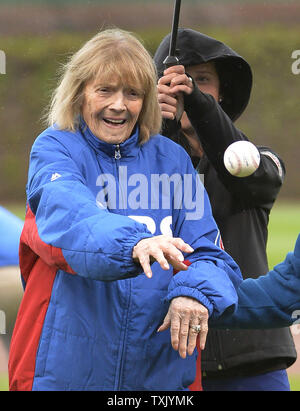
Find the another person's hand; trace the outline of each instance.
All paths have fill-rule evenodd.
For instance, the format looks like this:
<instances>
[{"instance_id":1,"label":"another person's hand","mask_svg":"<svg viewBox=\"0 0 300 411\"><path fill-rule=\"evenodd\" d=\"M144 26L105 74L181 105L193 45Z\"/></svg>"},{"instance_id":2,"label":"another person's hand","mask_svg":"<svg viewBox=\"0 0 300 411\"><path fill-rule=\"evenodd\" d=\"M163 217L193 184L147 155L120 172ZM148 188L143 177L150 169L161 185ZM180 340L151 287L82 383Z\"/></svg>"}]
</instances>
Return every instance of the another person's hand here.
<instances>
[{"instance_id":1,"label":"another person's hand","mask_svg":"<svg viewBox=\"0 0 300 411\"><path fill-rule=\"evenodd\" d=\"M159 263L162 269L167 270L170 268L169 263L178 271L187 270L188 267L183 263L184 259L182 252L190 253L194 251L192 247L186 243L180 238L176 238L165 235L160 235L144 239L138 242L133 248L133 254L132 256L135 262L140 264L148 278L152 278L152 273L150 264L155 261Z\"/></svg>"},{"instance_id":2,"label":"another person's hand","mask_svg":"<svg viewBox=\"0 0 300 411\"><path fill-rule=\"evenodd\" d=\"M164 331L170 327L172 347L177 351L182 358L186 358L186 355L192 355L195 348L198 335L200 339L199 343L201 351L204 349L208 330L208 318L209 316L207 308L194 299L193 298L181 296L173 299L170 304L170 307L162 325L159 327L158 332ZM200 326L200 332L195 330L194 326Z\"/></svg>"},{"instance_id":3,"label":"another person's hand","mask_svg":"<svg viewBox=\"0 0 300 411\"><path fill-rule=\"evenodd\" d=\"M163 118L172 120L176 118L179 122L184 111L183 97L183 93L191 94L193 90L193 83L190 77L186 75L184 66L180 65L170 67L164 71L164 76L159 79L157 88L158 92L158 99L160 106Z\"/></svg>"}]
</instances>

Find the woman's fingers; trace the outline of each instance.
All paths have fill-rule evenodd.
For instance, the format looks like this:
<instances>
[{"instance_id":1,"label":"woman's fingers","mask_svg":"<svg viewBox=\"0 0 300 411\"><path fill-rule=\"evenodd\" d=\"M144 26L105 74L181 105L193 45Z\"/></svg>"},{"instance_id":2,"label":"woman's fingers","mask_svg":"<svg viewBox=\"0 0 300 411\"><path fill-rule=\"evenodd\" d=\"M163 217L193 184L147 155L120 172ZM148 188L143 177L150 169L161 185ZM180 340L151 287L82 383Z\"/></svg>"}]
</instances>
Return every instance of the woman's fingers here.
<instances>
[{"instance_id":1,"label":"woman's fingers","mask_svg":"<svg viewBox=\"0 0 300 411\"><path fill-rule=\"evenodd\" d=\"M140 263L147 277L151 278L152 274L150 263L153 260L158 262L163 270L167 270L170 268L170 264L177 270L186 270L187 266L183 263L184 259L182 252L190 253L194 250L181 239L162 235L142 240L133 248L133 258L135 261Z\"/></svg>"},{"instance_id":2,"label":"woman's fingers","mask_svg":"<svg viewBox=\"0 0 300 411\"><path fill-rule=\"evenodd\" d=\"M204 350L206 342L208 331L208 313L207 313L203 315L202 316L200 319L200 324L201 330L199 336L199 345L201 350Z\"/></svg>"},{"instance_id":3,"label":"woman's fingers","mask_svg":"<svg viewBox=\"0 0 300 411\"><path fill-rule=\"evenodd\" d=\"M181 271L185 271L189 268L188 267L185 263L180 260L173 258L175 257L168 256L166 257L171 266L176 270L176 272Z\"/></svg>"},{"instance_id":4,"label":"woman's fingers","mask_svg":"<svg viewBox=\"0 0 300 411\"><path fill-rule=\"evenodd\" d=\"M191 78L185 74L179 74L175 72L165 75L159 79L158 84L158 92L167 94L172 95L176 95L183 92L187 94L191 94L193 90L193 82Z\"/></svg>"},{"instance_id":5,"label":"woman's fingers","mask_svg":"<svg viewBox=\"0 0 300 411\"><path fill-rule=\"evenodd\" d=\"M159 327L158 331L163 331L170 327L171 339L171 343L174 350L177 350L182 358L186 358L186 355L192 355L196 347L198 337L199 337L200 349L204 349L208 330L208 310L196 300L192 298L183 296L174 298L171 302L168 313L163 324Z\"/></svg>"},{"instance_id":6,"label":"woman's fingers","mask_svg":"<svg viewBox=\"0 0 300 411\"><path fill-rule=\"evenodd\" d=\"M159 332L167 330L170 326L171 322L170 315L170 311L168 311L167 315L165 317L163 322L159 328L158 328L157 332Z\"/></svg>"},{"instance_id":7,"label":"woman's fingers","mask_svg":"<svg viewBox=\"0 0 300 411\"><path fill-rule=\"evenodd\" d=\"M184 68L182 65L183 71L179 68L179 72L170 69L166 70L165 73L170 73L165 75L159 79L157 87L158 93L158 99L160 106L163 118L173 120L176 118L179 122L184 111L184 105L183 94L191 94L193 90L193 82L191 78L187 76L184 72Z\"/></svg>"},{"instance_id":8,"label":"woman's fingers","mask_svg":"<svg viewBox=\"0 0 300 411\"><path fill-rule=\"evenodd\" d=\"M133 259L140 264L145 274L148 278L151 278L152 276L152 272L151 268L149 255L139 255L139 253L137 253L135 258Z\"/></svg>"}]
</instances>

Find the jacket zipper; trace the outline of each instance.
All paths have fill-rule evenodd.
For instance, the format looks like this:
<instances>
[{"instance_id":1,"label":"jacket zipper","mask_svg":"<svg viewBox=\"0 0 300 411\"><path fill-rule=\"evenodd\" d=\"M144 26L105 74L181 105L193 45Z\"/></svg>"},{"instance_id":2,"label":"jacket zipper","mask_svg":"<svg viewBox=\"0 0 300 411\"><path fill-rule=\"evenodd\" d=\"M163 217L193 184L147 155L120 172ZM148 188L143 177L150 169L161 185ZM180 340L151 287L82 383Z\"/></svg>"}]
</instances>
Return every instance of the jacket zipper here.
<instances>
[{"instance_id":1,"label":"jacket zipper","mask_svg":"<svg viewBox=\"0 0 300 411\"><path fill-rule=\"evenodd\" d=\"M125 341L126 341L128 321L130 302L131 304L131 280L127 279L124 283L125 288L127 292L126 293L126 302L124 314L122 324L121 338L121 342L119 351L118 356L119 361L118 362L118 366L116 371L115 390L121 390L123 368L124 364ZM119 166L120 166L119 162L122 157L119 144L118 143L115 147L114 157L116 166L117 175L117 179L119 179ZM120 188L120 180L119 183L119 197L122 191ZM120 203L120 197L119 200Z\"/></svg>"},{"instance_id":2,"label":"jacket zipper","mask_svg":"<svg viewBox=\"0 0 300 411\"><path fill-rule=\"evenodd\" d=\"M118 143L115 147L115 150L114 157L116 160L120 160L121 158L121 156L120 147Z\"/></svg>"}]
</instances>

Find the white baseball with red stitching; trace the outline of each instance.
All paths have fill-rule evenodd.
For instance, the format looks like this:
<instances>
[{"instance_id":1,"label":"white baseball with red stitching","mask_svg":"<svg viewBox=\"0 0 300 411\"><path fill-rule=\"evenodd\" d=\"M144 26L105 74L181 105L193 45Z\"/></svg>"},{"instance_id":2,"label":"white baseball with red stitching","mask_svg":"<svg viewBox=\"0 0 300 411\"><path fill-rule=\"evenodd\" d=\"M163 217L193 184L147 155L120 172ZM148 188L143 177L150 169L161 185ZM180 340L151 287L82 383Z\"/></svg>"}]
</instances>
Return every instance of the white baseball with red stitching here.
<instances>
[{"instance_id":1,"label":"white baseball with red stitching","mask_svg":"<svg viewBox=\"0 0 300 411\"><path fill-rule=\"evenodd\" d=\"M229 173L237 177L245 177L249 176L255 172L259 166L260 162L260 154L258 150L254 144L248 141L238 141L231 144L226 150L224 154L224 164Z\"/></svg>"}]
</instances>

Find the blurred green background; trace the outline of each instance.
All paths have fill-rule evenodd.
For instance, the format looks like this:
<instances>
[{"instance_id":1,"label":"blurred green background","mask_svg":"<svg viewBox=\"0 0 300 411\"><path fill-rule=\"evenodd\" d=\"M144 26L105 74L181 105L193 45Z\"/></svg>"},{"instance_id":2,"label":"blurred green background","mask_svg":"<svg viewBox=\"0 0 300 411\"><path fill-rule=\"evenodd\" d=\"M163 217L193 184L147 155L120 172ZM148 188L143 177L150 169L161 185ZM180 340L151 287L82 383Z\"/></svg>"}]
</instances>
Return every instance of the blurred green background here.
<instances>
[{"instance_id":1,"label":"blurred green background","mask_svg":"<svg viewBox=\"0 0 300 411\"><path fill-rule=\"evenodd\" d=\"M6 75L1 75L0 88L0 117L1 131L0 172L2 182L0 186L0 203L6 201L25 201L26 173L30 148L35 138L45 127L41 119L57 81L57 69L66 61L67 57L91 36L104 27L116 26L133 31L139 35L152 54L164 35L170 31L173 6L173 0L105 1L48 1L44 0L26 1L12 1L0 0L0 49L6 52ZM269 145L280 154L286 163L287 176L280 198L300 201L300 186L298 182L298 160L300 156L299 135L299 113L300 75L293 74L291 66L295 60L291 57L293 50L300 50L300 1L210 1L182 0L180 25L197 29L208 35L221 39L247 59L253 69L254 83L250 104L237 124L253 142L260 144Z\"/></svg>"},{"instance_id":2,"label":"blurred green background","mask_svg":"<svg viewBox=\"0 0 300 411\"><path fill-rule=\"evenodd\" d=\"M0 204L5 206L22 218L24 217L25 193L29 152L34 139L45 127L41 119L57 81L59 68L73 52L89 38L102 28L115 26L135 32L143 40L145 45L152 54L164 36L170 31L174 0L0 0L0 49L6 53L6 75L0 75L0 145ZM298 163L300 156L299 134L300 116L300 76L292 73L292 52L300 49L300 0L251 0L182 0L180 26L193 28L224 42L241 54L251 65L254 76L253 90L249 106L236 125L255 143L270 146L279 153L285 162L287 171L286 179L270 218L268 250L270 268L280 262L293 247L300 229L300 191ZM300 391L300 378L295 373L291 377L292 388ZM0 376L0 391L7 388L7 376ZM12 329L16 306L13 308L8 329Z\"/></svg>"}]
</instances>

